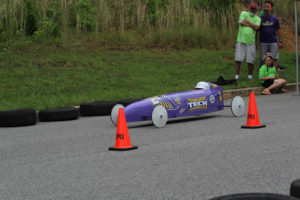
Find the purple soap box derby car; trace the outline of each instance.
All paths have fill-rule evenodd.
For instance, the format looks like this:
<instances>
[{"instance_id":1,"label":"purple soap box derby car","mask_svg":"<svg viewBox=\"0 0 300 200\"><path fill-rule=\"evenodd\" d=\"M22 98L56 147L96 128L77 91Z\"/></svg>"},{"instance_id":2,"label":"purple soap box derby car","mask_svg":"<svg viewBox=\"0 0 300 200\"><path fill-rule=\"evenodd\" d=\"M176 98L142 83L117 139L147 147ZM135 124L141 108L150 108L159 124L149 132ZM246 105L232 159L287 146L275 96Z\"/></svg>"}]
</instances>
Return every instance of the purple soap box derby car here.
<instances>
[{"instance_id":1,"label":"purple soap box derby car","mask_svg":"<svg viewBox=\"0 0 300 200\"><path fill-rule=\"evenodd\" d=\"M125 107L120 104L114 106L111 113L111 119L114 125L117 125L119 108L124 108L126 120L127 123L133 122L152 121L155 127L164 127L168 120L176 118L181 118L197 116L222 110L226 107L231 107L231 110L234 116L238 117L243 115L245 111L245 104L243 98L237 96L232 99L231 105L224 105L223 88L215 84L207 82L199 82L193 90L171 93L165 94L160 96L156 96L148 98L132 103Z\"/></svg>"}]
</instances>

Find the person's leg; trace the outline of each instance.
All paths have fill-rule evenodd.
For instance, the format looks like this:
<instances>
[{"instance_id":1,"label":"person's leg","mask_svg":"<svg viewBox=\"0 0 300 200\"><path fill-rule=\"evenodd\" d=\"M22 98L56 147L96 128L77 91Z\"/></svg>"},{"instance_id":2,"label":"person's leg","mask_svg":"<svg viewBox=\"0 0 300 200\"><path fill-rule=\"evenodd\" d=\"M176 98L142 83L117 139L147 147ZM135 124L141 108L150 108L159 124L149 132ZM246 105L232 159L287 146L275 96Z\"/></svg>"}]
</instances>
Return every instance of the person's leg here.
<instances>
[{"instance_id":1,"label":"person's leg","mask_svg":"<svg viewBox=\"0 0 300 200\"><path fill-rule=\"evenodd\" d=\"M262 59L261 61L260 59L259 68L264 64Z\"/></svg>"},{"instance_id":2,"label":"person's leg","mask_svg":"<svg viewBox=\"0 0 300 200\"><path fill-rule=\"evenodd\" d=\"M278 44L276 43L270 43L269 45L270 53L272 53L273 59L273 63L277 71L278 67L278 62L277 62L279 57L279 53Z\"/></svg>"},{"instance_id":3,"label":"person's leg","mask_svg":"<svg viewBox=\"0 0 300 200\"><path fill-rule=\"evenodd\" d=\"M241 62L237 61L235 63L235 74L238 75L239 75L240 71ZM238 79L238 77L234 77L237 79Z\"/></svg>"},{"instance_id":4,"label":"person's leg","mask_svg":"<svg viewBox=\"0 0 300 200\"><path fill-rule=\"evenodd\" d=\"M279 88L280 91L284 92L288 92L289 91L283 88L286 86L286 80L282 79L277 79L281 85Z\"/></svg>"},{"instance_id":5,"label":"person's leg","mask_svg":"<svg viewBox=\"0 0 300 200\"><path fill-rule=\"evenodd\" d=\"M273 64L277 71L278 67L278 64L277 59L274 58L273 60Z\"/></svg>"},{"instance_id":6,"label":"person's leg","mask_svg":"<svg viewBox=\"0 0 300 200\"><path fill-rule=\"evenodd\" d=\"M283 79L275 79L273 84L267 88L269 91L275 89L281 89L286 83L287 82Z\"/></svg>"},{"instance_id":7,"label":"person's leg","mask_svg":"<svg viewBox=\"0 0 300 200\"><path fill-rule=\"evenodd\" d=\"M269 95L273 93L270 92L270 87L274 84L274 80L276 79L269 79L265 80L262 84L264 88L265 87L266 88L262 91L262 95L263 94Z\"/></svg>"},{"instance_id":8,"label":"person's leg","mask_svg":"<svg viewBox=\"0 0 300 200\"><path fill-rule=\"evenodd\" d=\"M250 79L251 77L252 79L254 68L254 64L248 63L248 75L251 75ZM248 77L249 79L249 76Z\"/></svg>"},{"instance_id":9,"label":"person's leg","mask_svg":"<svg viewBox=\"0 0 300 200\"><path fill-rule=\"evenodd\" d=\"M256 49L255 45L247 45L247 56L246 60L248 64L248 79L252 79L254 69L254 65L256 57Z\"/></svg>"},{"instance_id":10,"label":"person's leg","mask_svg":"<svg viewBox=\"0 0 300 200\"><path fill-rule=\"evenodd\" d=\"M239 77L241 63L243 62L246 56L246 45L239 42L236 43L235 58L235 79L238 79Z\"/></svg>"},{"instance_id":11,"label":"person's leg","mask_svg":"<svg viewBox=\"0 0 300 200\"><path fill-rule=\"evenodd\" d=\"M260 43L260 68L263 64L263 58L265 53L269 52L269 48L267 43Z\"/></svg>"}]
</instances>

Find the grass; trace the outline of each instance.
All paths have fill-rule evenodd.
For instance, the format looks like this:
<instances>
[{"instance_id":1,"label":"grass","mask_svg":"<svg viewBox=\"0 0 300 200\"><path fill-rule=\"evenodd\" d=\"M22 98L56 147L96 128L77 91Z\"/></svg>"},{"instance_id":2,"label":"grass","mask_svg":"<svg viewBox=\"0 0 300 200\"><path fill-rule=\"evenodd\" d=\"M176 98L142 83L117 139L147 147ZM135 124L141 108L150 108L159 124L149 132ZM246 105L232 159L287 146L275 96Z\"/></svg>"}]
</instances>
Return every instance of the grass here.
<instances>
[{"instance_id":1,"label":"grass","mask_svg":"<svg viewBox=\"0 0 300 200\"><path fill-rule=\"evenodd\" d=\"M232 79L234 75L234 47L222 50L190 49L181 51L169 49L164 50L150 49L125 51L86 47L68 47L62 48L51 45L45 46L39 45L29 42L20 42L9 46L2 44L0 48L0 110L26 108L43 109L79 105L86 102L142 98L177 91L188 90L194 87L198 81L215 81L221 75L226 79ZM280 63L289 68L284 72L279 74L290 83L295 82L295 55L281 50ZM253 82L247 81L247 66L243 64L241 70L241 77L238 86L230 85L223 88L227 89L260 86L257 65Z\"/></svg>"}]
</instances>

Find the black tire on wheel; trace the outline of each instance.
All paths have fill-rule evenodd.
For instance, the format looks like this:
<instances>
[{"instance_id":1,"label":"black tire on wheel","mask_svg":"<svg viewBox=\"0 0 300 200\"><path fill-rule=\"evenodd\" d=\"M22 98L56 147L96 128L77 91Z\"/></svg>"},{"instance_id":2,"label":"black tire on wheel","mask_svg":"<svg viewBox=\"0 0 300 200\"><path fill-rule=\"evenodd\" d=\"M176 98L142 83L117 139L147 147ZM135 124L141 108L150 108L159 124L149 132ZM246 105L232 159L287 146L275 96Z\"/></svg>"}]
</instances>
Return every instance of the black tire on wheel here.
<instances>
[{"instance_id":1,"label":"black tire on wheel","mask_svg":"<svg viewBox=\"0 0 300 200\"><path fill-rule=\"evenodd\" d=\"M244 194L235 194L223 196L217 197L209 200L300 200L297 198L293 197L279 194L265 193L246 193Z\"/></svg>"},{"instance_id":2,"label":"black tire on wheel","mask_svg":"<svg viewBox=\"0 0 300 200\"><path fill-rule=\"evenodd\" d=\"M296 180L294 180L291 185L290 190L290 195L294 197L296 197L300 199L300 179Z\"/></svg>"},{"instance_id":3,"label":"black tire on wheel","mask_svg":"<svg viewBox=\"0 0 300 200\"><path fill-rule=\"evenodd\" d=\"M40 110L38 113L38 115L39 121L43 122L58 121L74 120L78 118L79 116L79 109L77 108L71 107L68 107L64 108L57 108Z\"/></svg>"},{"instance_id":4,"label":"black tire on wheel","mask_svg":"<svg viewBox=\"0 0 300 200\"><path fill-rule=\"evenodd\" d=\"M24 126L35 125L37 121L37 115L36 110L32 109L20 109L16 110L12 110L4 111L0 111L0 127L11 127Z\"/></svg>"},{"instance_id":5,"label":"black tire on wheel","mask_svg":"<svg viewBox=\"0 0 300 200\"><path fill-rule=\"evenodd\" d=\"M85 103L80 105L80 112L81 116L103 116L110 115L111 113L111 111L114 105L118 104L117 103L116 101L113 101L109 102L99 102Z\"/></svg>"}]
</instances>

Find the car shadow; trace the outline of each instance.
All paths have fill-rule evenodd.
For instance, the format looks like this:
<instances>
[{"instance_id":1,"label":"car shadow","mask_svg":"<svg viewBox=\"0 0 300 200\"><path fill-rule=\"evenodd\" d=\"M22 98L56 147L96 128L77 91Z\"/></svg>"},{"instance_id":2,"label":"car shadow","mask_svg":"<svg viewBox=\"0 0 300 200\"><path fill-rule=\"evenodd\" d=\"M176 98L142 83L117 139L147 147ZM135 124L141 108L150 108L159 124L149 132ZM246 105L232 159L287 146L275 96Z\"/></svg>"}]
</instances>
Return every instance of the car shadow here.
<instances>
[{"instance_id":1,"label":"car shadow","mask_svg":"<svg viewBox=\"0 0 300 200\"><path fill-rule=\"evenodd\" d=\"M199 115L200 116L195 116L183 118L176 118L168 119L166 126L171 124L182 123L186 123L199 120L203 120L217 117L220 115L211 115L207 116ZM153 126L153 128L157 128L153 125L152 121L145 121L143 122L135 122L127 124L128 128L135 128L148 127Z\"/></svg>"}]
</instances>

